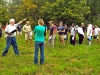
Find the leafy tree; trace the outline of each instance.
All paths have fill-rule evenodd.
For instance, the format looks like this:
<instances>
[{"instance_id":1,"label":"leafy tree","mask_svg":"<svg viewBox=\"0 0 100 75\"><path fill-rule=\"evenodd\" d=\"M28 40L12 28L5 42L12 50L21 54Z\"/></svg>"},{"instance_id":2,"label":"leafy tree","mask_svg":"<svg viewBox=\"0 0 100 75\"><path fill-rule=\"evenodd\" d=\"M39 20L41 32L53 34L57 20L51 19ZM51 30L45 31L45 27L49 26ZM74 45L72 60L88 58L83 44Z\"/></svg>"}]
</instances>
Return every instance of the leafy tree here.
<instances>
[{"instance_id":1,"label":"leafy tree","mask_svg":"<svg viewBox=\"0 0 100 75\"><path fill-rule=\"evenodd\" d=\"M88 21L94 24L98 24L99 26L100 22L100 0L87 0L87 5L90 7L91 13L88 15L87 16Z\"/></svg>"},{"instance_id":2,"label":"leafy tree","mask_svg":"<svg viewBox=\"0 0 100 75\"><path fill-rule=\"evenodd\" d=\"M5 1L1 0L0 1L0 22L1 24L5 24L5 23L7 19L5 15L7 14L6 3Z\"/></svg>"},{"instance_id":3,"label":"leafy tree","mask_svg":"<svg viewBox=\"0 0 100 75\"><path fill-rule=\"evenodd\" d=\"M85 20L85 16L90 13L90 8L87 6L86 1L87 0L76 0L78 1L72 0L56 0L54 3L46 2L46 5L41 7L41 11L40 11L42 15L43 13L44 17L45 18L49 20L51 19L52 20L63 21L68 23L66 24L71 24L73 22L77 23L81 22Z\"/></svg>"}]
</instances>

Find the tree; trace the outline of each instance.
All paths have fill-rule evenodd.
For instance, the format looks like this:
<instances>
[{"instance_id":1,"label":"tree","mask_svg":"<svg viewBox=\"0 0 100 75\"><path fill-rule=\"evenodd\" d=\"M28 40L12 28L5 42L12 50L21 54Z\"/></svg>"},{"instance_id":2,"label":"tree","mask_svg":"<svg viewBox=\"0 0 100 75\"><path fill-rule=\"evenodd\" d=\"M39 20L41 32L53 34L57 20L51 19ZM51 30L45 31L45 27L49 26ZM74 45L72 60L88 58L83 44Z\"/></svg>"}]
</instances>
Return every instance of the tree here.
<instances>
[{"instance_id":1,"label":"tree","mask_svg":"<svg viewBox=\"0 0 100 75\"><path fill-rule=\"evenodd\" d=\"M88 21L94 24L95 24L99 25L100 23L100 0L87 0L87 5L90 7L91 13L88 15L87 16Z\"/></svg>"},{"instance_id":2,"label":"tree","mask_svg":"<svg viewBox=\"0 0 100 75\"><path fill-rule=\"evenodd\" d=\"M40 13L44 15L44 19L45 18L49 20L51 19L52 20L63 21L69 23L67 24L71 24L73 22L77 23L82 22L85 20L85 16L90 13L90 8L87 6L86 1L87 0L81 0L77 1L73 0L56 0L54 3L46 2L46 5L41 7L41 9Z\"/></svg>"},{"instance_id":3,"label":"tree","mask_svg":"<svg viewBox=\"0 0 100 75\"><path fill-rule=\"evenodd\" d=\"M0 22L1 24L5 24L5 23L7 19L5 15L7 14L6 3L5 1L1 0L0 1Z\"/></svg>"}]
</instances>

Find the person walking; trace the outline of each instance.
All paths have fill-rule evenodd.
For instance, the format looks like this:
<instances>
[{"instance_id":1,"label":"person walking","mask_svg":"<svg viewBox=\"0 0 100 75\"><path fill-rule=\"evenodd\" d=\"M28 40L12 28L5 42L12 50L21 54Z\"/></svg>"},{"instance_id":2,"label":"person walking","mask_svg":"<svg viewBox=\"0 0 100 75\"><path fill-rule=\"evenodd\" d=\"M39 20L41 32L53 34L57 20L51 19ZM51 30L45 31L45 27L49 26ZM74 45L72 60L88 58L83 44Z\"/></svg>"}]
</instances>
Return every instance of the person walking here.
<instances>
[{"instance_id":1,"label":"person walking","mask_svg":"<svg viewBox=\"0 0 100 75\"><path fill-rule=\"evenodd\" d=\"M38 21L38 25L34 28L35 40L35 46L34 59L34 64L37 65L38 63L38 51L40 48L40 64L43 65L44 61L44 46L45 36L44 35L45 31L45 27L44 26L43 27L44 23L43 19L39 19Z\"/></svg>"},{"instance_id":2,"label":"person walking","mask_svg":"<svg viewBox=\"0 0 100 75\"><path fill-rule=\"evenodd\" d=\"M4 32L7 34L8 34L6 41L6 46L2 54L2 56L5 56L7 53L11 45L13 46L14 51L16 55L19 55L18 46L17 47L16 36L15 38L16 34L17 29L16 31L18 25L22 23L22 22L26 20L27 19L24 19L16 24L15 23L15 19L10 19L10 24L8 25L7 26Z\"/></svg>"}]
</instances>

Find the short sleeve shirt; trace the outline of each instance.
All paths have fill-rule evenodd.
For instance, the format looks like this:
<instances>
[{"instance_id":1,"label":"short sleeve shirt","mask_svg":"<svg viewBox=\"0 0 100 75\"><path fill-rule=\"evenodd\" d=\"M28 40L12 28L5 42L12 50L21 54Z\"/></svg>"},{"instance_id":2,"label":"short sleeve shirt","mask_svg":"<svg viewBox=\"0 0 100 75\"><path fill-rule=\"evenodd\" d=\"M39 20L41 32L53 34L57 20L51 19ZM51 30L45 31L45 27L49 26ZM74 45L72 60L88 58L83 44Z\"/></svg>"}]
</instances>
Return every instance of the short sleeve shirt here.
<instances>
[{"instance_id":1,"label":"short sleeve shirt","mask_svg":"<svg viewBox=\"0 0 100 75\"><path fill-rule=\"evenodd\" d=\"M14 26L13 26L9 24L9 25L6 26L5 32L8 32L9 33L16 29L17 29L18 24L14 24ZM16 32L15 32L11 35L8 36L12 37L16 36Z\"/></svg>"},{"instance_id":2,"label":"short sleeve shirt","mask_svg":"<svg viewBox=\"0 0 100 75\"><path fill-rule=\"evenodd\" d=\"M20 24L17 28L18 31L21 32L22 26Z\"/></svg>"},{"instance_id":3,"label":"short sleeve shirt","mask_svg":"<svg viewBox=\"0 0 100 75\"><path fill-rule=\"evenodd\" d=\"M58 29L58 31L64 31L65 30L64 26L59 26ZM64 35L64 32L59 32L59 35Z\"/></svg>"},{"instance_id":4,"label":"short sleeve shirt","mask_svg":"<svg viewBox=\"0 0 100 75\"><path fill-rule=\"evenodd\" d=\"M53 33L54 27L52 26L50 26L50 35L49 33L50 37Z\"/></svg>"},{"instance_id":5,"label":"short sleeve shirt","mask_svg":"<svg viewBox=\"0 0 100 75\"><path fill-rule=\"evenodd\" d=\"M99 35L100 29L100 28L95 28L94 31L95 32L94 35Z\"/></svg>"},{"instance_id":6,"label":"short sleeve shirt","mask_svg":"<svg viewBox=\"0 0 100 75\"><path fill-rule=\"evenodd\" d=\"M44 42L45 39L44 38L45 27L43 26L39 26L39 25L34 28L35 37L35 41L40 42Z\"/></svg>"}]
</instances>

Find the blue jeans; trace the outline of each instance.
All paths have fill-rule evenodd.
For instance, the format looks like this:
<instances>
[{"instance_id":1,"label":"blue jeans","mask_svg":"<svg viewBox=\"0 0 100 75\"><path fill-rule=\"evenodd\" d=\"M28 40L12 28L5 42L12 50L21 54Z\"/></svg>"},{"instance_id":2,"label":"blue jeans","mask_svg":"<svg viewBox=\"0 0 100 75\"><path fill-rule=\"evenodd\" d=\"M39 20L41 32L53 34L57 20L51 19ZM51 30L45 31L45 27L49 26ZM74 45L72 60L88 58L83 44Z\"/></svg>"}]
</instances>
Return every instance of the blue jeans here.
<instances>
[{"instance_id":1,"label":"blue jeans","mask_svg":"<svg viewBox=\"0 0 100 75\"><path fill-rule=\"evenodd\" d=\"M16 55L19 55L18 47L16 42L16 38L14 37L9 37L8 35L6 42L6 49L5 47L3 54L2 52L2 56L5 56L7 53L11 45L13 46L14 52Z\"/></svg>"},{"instance_id":2,"label":"blue jeans","mask_svg":"<svg viewBox=\"0 0 100 75\"><path fill-rule=\"evenodd\" d=\"M44 42L37 42L36 40L35 45L35 50L34 59L34 63L37 64L38 64L38 51L40 47L40 64L42 65L44 62Z\"/></svg>"}]
</instances>

